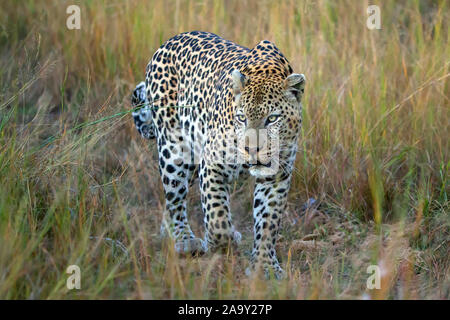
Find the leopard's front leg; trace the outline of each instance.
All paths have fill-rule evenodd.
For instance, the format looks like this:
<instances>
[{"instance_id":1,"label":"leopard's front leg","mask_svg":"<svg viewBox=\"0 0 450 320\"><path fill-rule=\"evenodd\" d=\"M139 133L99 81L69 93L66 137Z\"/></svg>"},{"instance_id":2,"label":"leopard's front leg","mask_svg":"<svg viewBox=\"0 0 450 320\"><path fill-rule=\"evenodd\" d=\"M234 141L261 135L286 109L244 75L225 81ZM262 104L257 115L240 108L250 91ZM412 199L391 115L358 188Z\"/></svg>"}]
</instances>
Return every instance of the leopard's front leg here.
<instances>
[{"instance_id":1,"label":"leopard's front leg","mask_svg":"<svg viewBox=\"0 0 450 320\"><path fill-rule=\"evenodd\" d=\"M235 230L232 221L230 210L230 179L232 175L232 170L226 164L213 164L207 165L204 160L200 167L200 174L199 172L202 206L205 225L205 242L208 246L208 249L212 249L227 246L229 242L237 244L241 241L241 234Z\"/></svg>"},{"instance_id":2,"label":"leopard's front leg","mask_svg":"<svg viewBox=\"0 0 450 320\"><path fill-rule=\"evenodd\" d=\"M282 214L284 213L286 207L288 191L290 186L290 176L282 175L276 175L276 176L264 178L257 178L254 194L254 209L253 213L254 219L254 244L251 259L251 267L247 270L247 274L263 271L268 278L272 272L277 279L282 279L286 274L279 264L276 253L276 242Z\"/></svg>"}]
</instances>

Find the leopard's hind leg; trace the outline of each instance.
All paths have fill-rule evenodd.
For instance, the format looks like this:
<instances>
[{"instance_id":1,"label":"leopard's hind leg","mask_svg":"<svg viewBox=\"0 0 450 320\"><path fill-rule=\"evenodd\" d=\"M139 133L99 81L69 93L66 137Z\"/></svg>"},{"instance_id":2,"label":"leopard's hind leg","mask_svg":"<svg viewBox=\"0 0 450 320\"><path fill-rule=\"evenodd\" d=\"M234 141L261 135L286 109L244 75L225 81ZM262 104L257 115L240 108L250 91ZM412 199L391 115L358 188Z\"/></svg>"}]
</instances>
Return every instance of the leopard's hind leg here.
<instances>
[{"instance_id":1,"label":"leopard's hind leg","mask_svg":"<svg viewBox=\"0 0 450 320\"><path fill-rule=\"evenodd\" d=\"M157 68L150 67L147 76L147 99L152 102L152 116L156 134L159 159L159 169L165 196L165 207L161 229L162 235L168 235L174 239L176 251L180 253L194 253L207 251L203 240L195 236L190 227L187 216L187 196L190 179L197 166L190 161L190 146L186 140L186 135L181 125L178 107L177 88L177 77L172 72L173 68L161 68L168 71L159 72Z\"/></svg>"}]
</instances>

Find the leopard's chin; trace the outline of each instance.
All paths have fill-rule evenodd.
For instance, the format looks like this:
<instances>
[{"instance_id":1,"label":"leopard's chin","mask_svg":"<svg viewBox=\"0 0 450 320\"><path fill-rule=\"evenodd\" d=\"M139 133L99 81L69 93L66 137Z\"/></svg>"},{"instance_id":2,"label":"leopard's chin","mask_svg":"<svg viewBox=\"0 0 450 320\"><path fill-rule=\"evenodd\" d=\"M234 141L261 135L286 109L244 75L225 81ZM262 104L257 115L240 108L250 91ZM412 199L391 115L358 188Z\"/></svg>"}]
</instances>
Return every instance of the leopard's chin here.
<instances>
[{"instance_id":1,"label":"leopard's chin","mask_svg":"<svg viewBox=\"0 0 450 320\"><path fill-rule=\"evenodd\" d=\"M277 169L279 168L273 168L272 166L256 165L249 168L249 173L253 176L258 178L260 177L264 177L271 176L276 174L278 170Z\"/></svg>"}]
</instances>

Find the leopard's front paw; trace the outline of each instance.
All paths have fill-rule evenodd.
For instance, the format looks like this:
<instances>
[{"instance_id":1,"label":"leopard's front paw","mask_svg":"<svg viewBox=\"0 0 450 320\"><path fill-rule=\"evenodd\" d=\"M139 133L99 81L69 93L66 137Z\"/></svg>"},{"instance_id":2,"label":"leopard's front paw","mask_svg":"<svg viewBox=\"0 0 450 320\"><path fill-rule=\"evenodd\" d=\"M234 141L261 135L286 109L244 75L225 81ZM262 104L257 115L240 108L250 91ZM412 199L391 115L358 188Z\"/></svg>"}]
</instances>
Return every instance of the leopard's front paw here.
<instances>
[{"instance_id":1,"label":"leopard's front paw","mask_svg":"<svg viewBox=\"0 0 450 320\"><path fill-rule=\"evenodd\" d=\"M267 266L262 268L263 273L266 279L269 279L274 278L277 280L282 280L286 278L287 276L286 272L277 264L278 265L272 266ZM258 275L256 274L258 273L254 271L258 270L253 266L252 267L248 267L245 271L246 276L250 277Z\"/></svg>"},{"instance_id":2,"label":"leopard's front paw","mask_svg":"<svg viewBox=\"0 0 450 320\"><path fill-rule=\"evenodd\" d=\"M216 251L227 250L230 244L233 247L237 247L241 242L242 237L241 233L237 231L233 227L224 233L219 232L215 233L207 233L204 240L207 245L209 250Z\"/></svg>"},{"instance_id":3,"label":"leopard's front paw","mask_svg":"<svg viewBox=\"0 0 450 320\"><path fill-rule=\"evenodd\" d=\"M175 244L175 251L180 254L189 254L187 253L196 254L202 254L206 252L207 252L207 246L205 242L201 239L199 238L192 238L188 239L178 240Z\"/></svg>"},{"instance_id":4,"label":"leopard's front paw","mask_svg":"<svg viewBox=\"0 0 450 320\"><path fill-rule=\"evenodd\" d=\"M275 278L275 279L279 280L283 280L287 278L287 274L282 268L278 266L279 267L273 270L273 274ZM266 273L266 277L270 277L271 276L270 271L268 275Z\"/></svg>"}]
</instances>

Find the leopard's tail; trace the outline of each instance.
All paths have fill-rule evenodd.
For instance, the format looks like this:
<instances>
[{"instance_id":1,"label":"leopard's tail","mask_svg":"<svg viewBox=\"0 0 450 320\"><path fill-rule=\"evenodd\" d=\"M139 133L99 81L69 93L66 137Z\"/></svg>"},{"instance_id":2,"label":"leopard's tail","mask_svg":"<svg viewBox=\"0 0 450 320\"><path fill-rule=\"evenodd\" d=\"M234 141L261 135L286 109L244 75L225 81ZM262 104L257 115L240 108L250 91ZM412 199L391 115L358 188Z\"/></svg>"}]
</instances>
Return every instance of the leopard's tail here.
<instances>
[{"instance_id":1,"label":"leopard's tail","mask_svg":"<svg viewBox=\"0 0 450 320\"><path fill-rule=\"evenodd\" d=\"M154 125L152 119L152 115L148 101L146 97L146 86L144 82L140 82L133 91L131 99L131 103L133 108L132 114L136 128L143 138L152 139L156 137Z\"/></svg>"}]
</instances>

